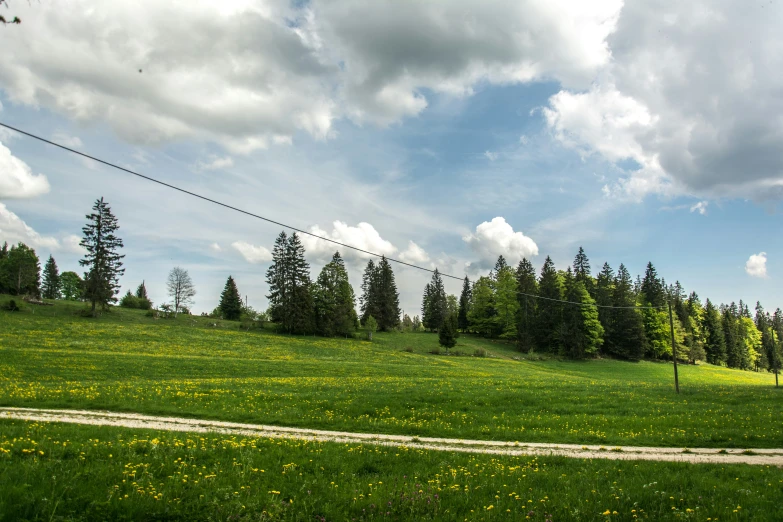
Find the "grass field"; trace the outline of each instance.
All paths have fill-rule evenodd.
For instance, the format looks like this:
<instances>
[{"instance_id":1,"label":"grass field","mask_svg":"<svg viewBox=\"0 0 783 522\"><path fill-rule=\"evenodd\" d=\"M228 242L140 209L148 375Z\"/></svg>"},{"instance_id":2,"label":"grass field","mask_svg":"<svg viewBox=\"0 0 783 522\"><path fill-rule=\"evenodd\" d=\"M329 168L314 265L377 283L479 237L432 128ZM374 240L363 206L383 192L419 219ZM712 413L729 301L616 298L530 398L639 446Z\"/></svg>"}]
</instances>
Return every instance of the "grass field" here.
<instances>
[{"instance_id":1,"label":"grass field","mask_svg":"<svg viewBox=\"0 0 783 522\"><path fill-rule=\"evenodd\" d=\"M682 395L673 394L671 364L649 362L525 360L510 345L467 336L460 337L456 350L469 355L482 348L488 357L431 355L429 351L438 346L436 334L377 334L374 341L283 336L266 331L241 331L236 323L182 316L175 320L155 320L136 310L116 310L96 320L75 315L84 305L60 302L55 307L28 307L21 313L0 312L0 405L102 409L353 431L527 441L699 447L783 447L783 392L774 388L774 376L703 365L680 367Z\"/></svg>"},{"instance_id":2,"label":"grass field","mask_svg":"<svg viewBox=\"0 0 783 522\"><path fill-rule=\"evenodd\" d=\"M425 451L401 447L358 446L295 440L276 440L55 424L0 420L0 520L380 520L534 520L538 521L605 520L778 520L783 496L783 469L766 467L569 459L558 457L501 457Z\"/></svg>"}]
</instances>

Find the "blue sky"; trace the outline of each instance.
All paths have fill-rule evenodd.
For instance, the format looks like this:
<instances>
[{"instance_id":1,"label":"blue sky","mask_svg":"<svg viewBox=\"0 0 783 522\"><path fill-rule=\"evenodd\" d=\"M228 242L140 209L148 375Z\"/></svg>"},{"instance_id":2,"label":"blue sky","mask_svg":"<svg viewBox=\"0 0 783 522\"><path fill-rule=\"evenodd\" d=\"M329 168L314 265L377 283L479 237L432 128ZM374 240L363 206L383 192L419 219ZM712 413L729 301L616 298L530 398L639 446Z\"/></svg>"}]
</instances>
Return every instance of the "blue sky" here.
<instances>
[{"instance_id":1,"label":"blue sky","mask_svg":"<svg viewBox=\"0 0 783 522\"><path fill-rule=\"evenodd\" d=\"M564 0L561 12L537 3L491 2L482 10L473 2L414 4L395 11L393 4L229 2L216 12L209 2L174 2L167 8L121 2L88 10L82 31L74 32L78 20L57 16L45 6L18 5L24 24L3 31L14 58L0 66L1 121L168 182L291 225L459 276L484 274L499 252L515 262L525 254L539 268L547 254L563 269L583 245L596 272L606 260L615 270L622 261L636 275L652 260L661 275L717 302L760 300L768 310L783 305L777 281L783 271L779 199L783 194L783 123L767 116L782 103L773 95L782 82L769 68L781 57L766 50L782 43L774 28L782 12L736 14L731 3L703 3L704 10L663 3L596 2L589 10ZM197 286L196 312L212 310L229 273L255 307L266 308L264 275L278 227L182 195L9 132L0 132L0 240L28 242L44 257L52 252L62 270L76 270L80 252L74 241L94 200L104 195L118 216L126 249L124 289L145 280L155 302L165 302L165 274L176 264L189 270ZM418 313L426 273L402 267L396 270L404 310ZM329 244L305 241L314 276L335 249ZM356 291L366 259L344 251ZM765 46L733 42L751 23ZM726 47L724 59L714 59L716 44ZM201 35L191 35L188 24L204 27ZM633 30L645 16L645 30ZM446 287L457 294L457 280Z\"/></svg>"}]
</instances>

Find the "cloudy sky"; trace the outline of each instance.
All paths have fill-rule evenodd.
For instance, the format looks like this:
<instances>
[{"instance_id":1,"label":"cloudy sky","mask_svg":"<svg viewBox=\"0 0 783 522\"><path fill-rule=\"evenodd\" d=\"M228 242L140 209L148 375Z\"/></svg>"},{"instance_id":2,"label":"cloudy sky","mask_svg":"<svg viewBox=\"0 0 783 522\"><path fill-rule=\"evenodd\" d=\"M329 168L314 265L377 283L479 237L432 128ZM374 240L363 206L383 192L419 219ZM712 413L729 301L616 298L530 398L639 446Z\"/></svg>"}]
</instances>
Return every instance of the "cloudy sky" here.
<instances>
[{"instance_id":1,"label":"cloudy sky","mask_svg":"<svg viewBox=\"0 0 783 522\"><path fill-rule=\"evenodd\" d=\"M780 239L783 190L783 6L778 0L749 3L723 0L664 1L499 0L363 1L207 0L89 2L74 0L64 3L13 1L8 9L24 23L0 28L4 51L0 66L0 121L170 183L317 234L459 276L483 274L501 252L513 263L527 255L538 268L548 254L564 269L582 244L596 270L606 260L615 268L623 261L635 275L651 259L663 276L718 302L761 300L767 308L782 306L783 250ZM2 129L0 143L0 240L30 243L43 259L52 252L62 270L78 270L80 228L95 198L106 197L118 217L126 247L124 289L145 280L155 302L165 302L165 274L176 264L188 269L197 285L196 312L212 310L229 273L256 308L266 308L264 275L278 227L180 194ZM428 274L402 267L396 269L404 311L417 313ZM336 248L324 241L303 238L314 274ZM345 250L356 290L365 257ZM446 286L458 294L458 280Z\"/></svg>"}]
</instances>

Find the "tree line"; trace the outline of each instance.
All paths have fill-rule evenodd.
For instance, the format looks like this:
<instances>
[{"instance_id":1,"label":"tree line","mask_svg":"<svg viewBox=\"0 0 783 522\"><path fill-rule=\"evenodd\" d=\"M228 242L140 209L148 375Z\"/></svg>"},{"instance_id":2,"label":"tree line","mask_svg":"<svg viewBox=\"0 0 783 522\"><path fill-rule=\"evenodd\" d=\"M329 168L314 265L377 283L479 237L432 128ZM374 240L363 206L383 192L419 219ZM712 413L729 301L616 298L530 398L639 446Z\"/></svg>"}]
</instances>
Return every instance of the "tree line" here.
<instances>
[{"instance_id":1,"label":"tree line","mask_svg":"<svg viewBox=\"0 0 783 522\"><path fill-rule=\"evenodd\" d=\"M669 359L673 356L668 308L671 303L674 334L678 357L693 363L700 360L733 368L760 370L780 369L783 332L783 314L779 308L771 315L757 302L754 316L744 302L717 306L708 299L703 304L695 292L687 294L679 282L667 285L652 263L648 263L643 277L632 278L627 268L621 263L616 273L608 263L593 277L588 257L581 246L572 265L565 270L557 270L551 258L547 257L538 275L529 260L524 259L513 269L501 255L490 273L472 282L465 278L459 300L445 293L441 275L436 270L425 288L422 303L422 323L428 330L439 330L452 315L460 330L489 337L514 340L522 351L541 351L576 359L604 355L633 360L644 358ZM453 302L459 302L456 311Z\"/></svg>"}]
</instances>

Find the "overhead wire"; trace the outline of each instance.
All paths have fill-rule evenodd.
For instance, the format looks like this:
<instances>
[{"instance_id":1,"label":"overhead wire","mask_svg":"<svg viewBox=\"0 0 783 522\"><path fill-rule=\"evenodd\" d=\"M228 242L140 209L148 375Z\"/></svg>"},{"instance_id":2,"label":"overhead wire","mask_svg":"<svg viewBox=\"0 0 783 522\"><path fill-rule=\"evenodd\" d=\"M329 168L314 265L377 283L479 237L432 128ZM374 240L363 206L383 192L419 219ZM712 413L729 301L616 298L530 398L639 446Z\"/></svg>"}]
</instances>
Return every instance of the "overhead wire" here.
<instances>
[{"instance_id":1,"label":"overhead wire","mask_svg":"<svg viewBox=\"0 0 783 522\"><path fill-rule=\"evenodd\" d=\"M434 274L437 269L431 269L386 256L307 231L254 213L228 204L140 173L50 140L0 121L0 126L47 144L143 179L185 194L275 225L369 255L385 259L395 263ZM586 307L617 309L663 309L665 306L623 306L601 305L594 303L582 303L546 297L515 291L517 295L549 301ZM443 277L462 281L465 278L437 271Z\"/></svg>"}]
</instances>

